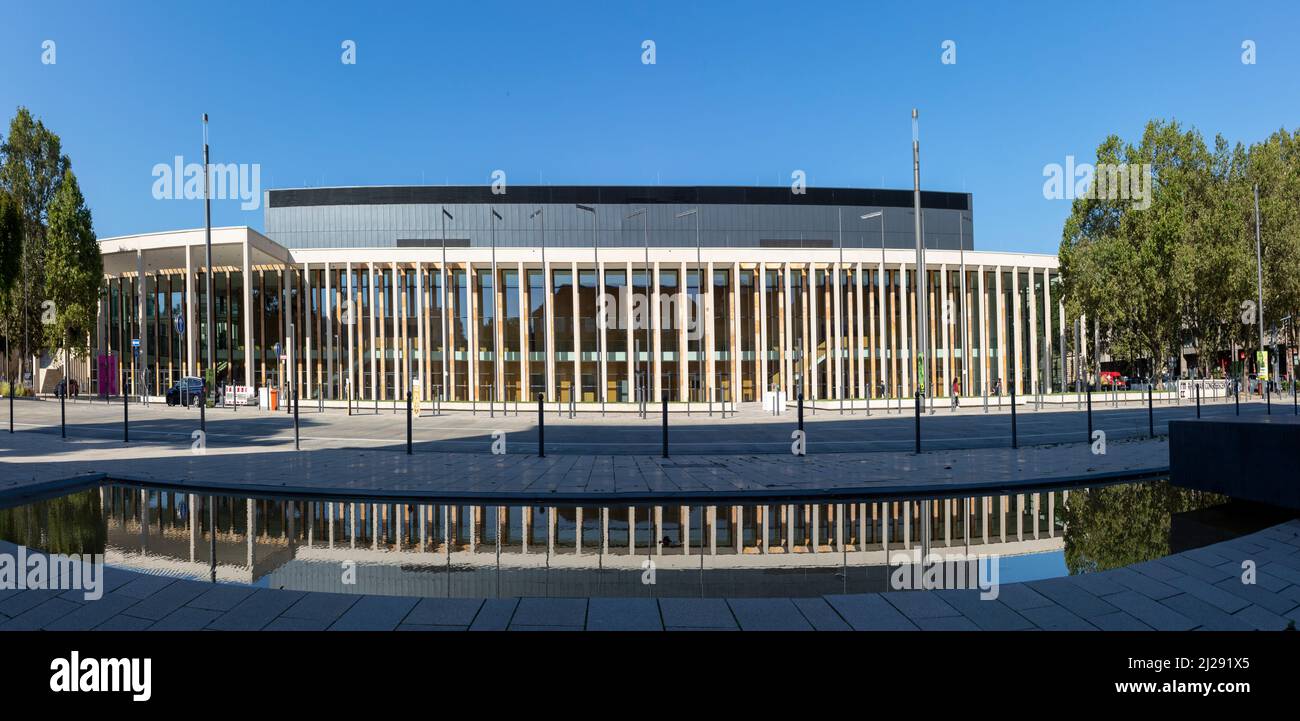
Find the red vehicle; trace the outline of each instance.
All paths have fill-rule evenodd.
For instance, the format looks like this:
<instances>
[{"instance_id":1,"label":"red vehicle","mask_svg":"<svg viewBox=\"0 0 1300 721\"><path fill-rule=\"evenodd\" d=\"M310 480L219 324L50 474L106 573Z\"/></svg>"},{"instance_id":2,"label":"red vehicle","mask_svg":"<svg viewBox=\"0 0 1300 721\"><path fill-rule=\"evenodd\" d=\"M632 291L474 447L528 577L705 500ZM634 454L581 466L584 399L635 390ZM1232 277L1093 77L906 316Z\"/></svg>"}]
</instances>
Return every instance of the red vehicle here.
<instances>
[{"instance_id":1,"label":"red vehicle","mask_svg":"<svg viewBox=\"0 0 1300 721\"><path fill-rule=\"evenodd\" d=\"M1127 378L1117 371L1102 371L1100 375L1100 383L1102 387L1108 387L1118 389L1127 389L1128 385Z\"/></svg>"}]
</instances>

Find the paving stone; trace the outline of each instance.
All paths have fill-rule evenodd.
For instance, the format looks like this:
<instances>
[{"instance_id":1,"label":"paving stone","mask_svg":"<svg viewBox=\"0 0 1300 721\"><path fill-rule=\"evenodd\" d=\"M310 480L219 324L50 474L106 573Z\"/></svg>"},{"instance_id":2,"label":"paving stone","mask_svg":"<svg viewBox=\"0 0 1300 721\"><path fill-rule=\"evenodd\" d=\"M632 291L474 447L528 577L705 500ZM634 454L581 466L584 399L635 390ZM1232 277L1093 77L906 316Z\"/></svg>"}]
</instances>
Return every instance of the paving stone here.
<instances>
[{"instance_id":1,"label":"paving stone","mask_svg":"<svg viewBox=\"0 0 1300 721\"><path fill-rule=\"evenodd\" d=\"M1244 584L1237 578L1223 580L1214 586L1278 615L1285 613L1296 607L1297 603L1293 600L1279 593L1272 593L1255 584Z\"/></svg>"},{"instance_id":2,"label":"paving stone","mask_svg":"<svg viewBox=\"0 0 1300 721\"><path fill-rule=\"evenodd\" d=\"M1134 564L1127 567L1132 570L1160 581L1165 581L1185 575L1182 571L1161 563L1158 559Z\"/></svg>"},{"instance_id":3,"label":"paving stone","mask_svg":"<svg viewBox=\"0 0 1300 721\"><path fill-rule=\"evenodd\" d=\"M1000 587L998 600L1013 610L1022 611L1029 608L1043 607L1055 605L1052 601L1038 593L1023 583L1002 584Z\"/></svg>"},{"instance_id":4,"label":"paving stone","mask_svg":"<svg viewBox=\"0 0 1300 721\"><path fill-rule=\"evenodd\" d=\"M523 626L512 624L508 630L512 631L539 632L579 632L585 629L581 626L556 626L552 625L536 626Z\"/></svg>"},{"instance_id":5,"label":"paving stone","mask_svg":"<svg viewBox=\"0 0 1300 721\"><path fill-rule=\"evenodd\" d=\"M149 631L190 631L201 630L221 615L219 611L184 606L169 614L149 627Z\"/></svg>"},{"instance_id":6,"label":"paving stone","mask_svg":"<svg viewBox=\"0 0 1300 721\"><path fill-rule=\"evenodd\" d=\"M393 630L400 624L415 605L418 599L409 597L365 595L361 597L328 628L332 631L354 631Z\"/></svg>"},{"instance_id":7,"label":"paving stone","mask_svg":"<svg viewBox=\"0 0 1300 721\"><path fill-rule=\"evenodd\" d=\"M507 629L518 603L518 599L514 598L504 599L486 599L483 604L470 627L469 631L502 631Z\"/></svg>"},{"instance_id":8,"label":"paving stone","mask_svg":"<svg viewBox=\"0 0 1300 721\"><path fill-rule=\"evenodd\" d=\"M981 599L979 590L942 590L936 592L950 605L959 611L962 616L970 620L983 630L1028 630L1036 628L1029 620L1007 606L998 599Z\"/></svg>"},{"instance_id":9,"label":"paving stone","mask_svg":"<svg viewBox=\"0 0 1300 721\"><path fill-rule=\"evenodd\" d=\"M1106 600L1156 630L1189 630L1198 625L1185 616L1153 599L1133 591L1111 595Z\"/></svg>"},{"instance_id":10,"label":"paving stone","mask_svg":"<svg viewBox=\"0 0 1300 721\"><path fill-rule=\"evenodd\" d=\"M1149 626L1124 612L1116 612L1090 618L1089 621L1103 631L1148 631L1153 629Z\"/></svg>"},{"instance_id":11,"label":"paving stone","mask_svg":"<svg viewBox=\"0 0 1300 721\"><path fill-rule=\"evenodd\" d=\"M469 626L437 625L410 624L404 623L397 627L397 631L453 632L460 631L467 631Z\"/></svg>"},{"instance_id":12,"label":"paving stone","mask_svg":"<svg viewBox=\"0 0 1300 721\"><path fill-rule=\"evenodd\" d=\"M659 605L664 628L738 628L737 622L726 602L722 599L676 598L660 598Z\"/></svg>"},{"instance_id":13,"label":"paving stone","mask_svg":"<svg viewBox=\"0 0 1300 721\"><path fill-rule=\"evenodd\" d=\"M511 620L511 627L518 626L586 626L587 599L581 598L526 597L521 599Z\"/></svg>"},{"instance_id":14,"label":"paving stone","mask_svg":"<svg viewBox=\"0 0 1300 721\"><path fill-rule=\"evenodd\" d=\"M1225 563L1232 562L1235 554L1229 553L1225 553L1223 549L1216 548L1215 546L1210 546L1184 551L1181 555L1208 566L1215 567Z\"/></svg>"},{"instance_id":15,"label":"paving stone","mask_svg":"<svg viewBox=\"0 0 1300 721\"><path fill-rule=\"evenodd\" d=\"M483 599L455 598L421 598L402 623L412 625L445 626L459 626L467 628L473 621L483 603Z\"/></svg>"},{"instance_id":16,"label":"paving stone","mask_svg":"<svg viewBox=\"0 0 1300 721\"><path fill-rule=\"evenodd\" d=\"M1044 630L1063 631L1096 630L1096 627L1090 624L1082 618L1060 606L1052 605L1018 610L1019 613L1039 628Z\"/></svg>"},{"instance_id":17,"label":"paving stone","mask_svg":"<svg viewBox=\"0 0 1300 721\"><path fill-rule=\"evenodd\" d=\"M594 631L658 631L663 629L658 602L652 598L593 598L588 601L586 629Z\"/></svg>"},{"instance_id":18,"label":"paving stone","mask_svg":"<svg viewBox=\"0 0 1300 721\"><path fill-rule=\"evenodd\" d=\"M1068 579L1057 578L1031 582L1026 585L1077 615L1086 619L1116 612L1116 607L1088 592Z\"/></svg>"},{"instance_id":19,"label":"paving stone","mask_svg":"<svg viewBox=\"0 0 1300 721\"><path fill-rule=\"evenodd\" d=\"M263 628L304 596L303 592L268 589L259 589L240 602L213 622L208 627L215 630L233 630L254 631Z\"/></svg>"},{"instance_id":20,"label":"paving stone","mask_svg":"<svg viewBox=\"0 0 1300 721\"><path fill-rule=\"evenodd\" d=\"M38 630L51 623L79 609L83 605L57 597L47 597L39 604L17 615L0 625L0 630L8 631L15 630Z\"/></svg>"},{"instance_id":21,"label":"paving stone","mask_svg":"<svg viewBox=\"0 0 1300 721\"><path fill-rule=\"evenodd\" d=\"M154 621L120 614L107 619L99 625L95 627L95 631L135 631L144 630L154 623Z\"/></svg>"},{"instance_id":22,"label":"paving stone","mask_svg":"<svg viewBox=\"0 0 1300 721\"><path fill-rule=\"evenodd\" d=\"M1229 614L1233 613L1250 604L1249 602L1203 580L1189 576L1185 576L1171 581L1170 584L1184 591L1190 595L1214 606Z\"/></svg>"},{"instance_id":23,"label":"paving stone","mask_svg":"<svg viewBox=\"0 0 1300 721\"><path fill-rule=\"evenodd\" d=\"M814 629L789 598L736 598L726 600L742 630L783 631L806 631Z\"/></svg>"},{"instance_id":24,"label":"paving stone","mask_svg":"<svg viewBox=\"0 0 1300 721\"><path fill-rule=\"evenodd\" d=\"M113 594L109 594L95 601L88 601L79 608L43 626L47 630L90 630L119 614L126 608L137 601L134 598Z\"/></svg>"},{"instance_id":25,"label":"paving stone","mask_svg":"<svg viewBox=\"0 0 1300 721\"><path fill-rule=\"evenodd\" d=\"M115 589L115 593L125 596L143 599L159 591L176 582L177 578L146 574L138 574L135 578L121 585Z\"/></svg>"},{"instance_id":26,"label":"paving stone","mask_svg":"<svg viewBox=\"0 0 1300 721\"><path fill-rule=\"evenodd\" d=\"M1194 577L1209 583L1214 583L1234 575L1179 555L1174 555L1159 560L1158 562L1179 571L1183 574Z\"/></svg>"},{"instance_id":27,"label":"paving stone","mask_svg":"<svg viewBox=\"0 0 1300 721\"><path fill-rule=\"evenodd\" d=\"M212 584L182 580L177 581L131 605L123 612L128 615L151 620L159 620L198 597L212 588Z\"/></svg>"},{"instance_id":28,"label":"paving stone","mask_svg":"<svg viewBox=\"0 0 1300 721\"><path fill-rule=\"evenodd\" d=\"M958 611L948 604L933 591L894 591L880 594L883 599L888 602L913 621L924 618L950 617L960 615Z\"/></svg>"},{"instance_id":29,"label":"paving stone","mask_svg":"<svg viewBox=\"0 0 1300 721\"><path fill-rule=\"evenodd\" d=\"M795 605L816 631L846 631L851 630L851 626L841 618L829 604L822 598L814 598L803 597L791 599Z\"/></svg>"},{"instance_id":30,"label":"paving stone","mask_svg":"<svg viewBox=\"0 0 1300 721\"><path fill-rule=\"evenodd\" d=\"M64 592L60 590L30 589L21 590L14 589L7 597L0 601L0 613L10 618L16 617L41 604L46 601L59 597Z\"/></svg>"},{"instance_id":31,"label":"paving stone","mask_svg":"<svg viewBox=\"0 0 1300 721\"><path fill-rule=\"evenodd\" d=\"M282 614L283 617L326 622L326 626L337 619L362 597L357 594L345 594L321 592L307 594Z\"/></svg>"},{"instance_id":32,"label":"paving stone","mask_svg":"<svg viewBox=\"0 0 1300 721\"><path fill-rule=\"evenodd\" d=\"M1126 588L1098 573L1081 573L1083 574L1068 576L1069 581L1097 597L1103 597L1109 594L1123 592Z\"/></svg>"},{"instance_id":33,"label":"paving stone","mask_svg":"<svg viewBox=\"0 0 1300 721\"><path fill-rule=\"evenodd\" d=\"M919 619L915 621L922 631L980 631L979 627L970 620L962 616L950 616L946 617L931 617Z\"/></svg>"},{"instance_id":34,"label":"paving stone","mask_svg":"<svg viewBox=\"0 0 1300 721\"><path fill-rule=\"evenodd\" d=\"M279 616L261 630L268 631L322 631L327 629L331 621L316 619L311 619Z\"/></svg>"},{"instance_id":35,"label":"paving stone","mask_svg":"<svg viewBox=\"0 0 1300 721\"><path fill-rule=\"evenodd\" d=\"M233 608L254 592L254 588L242 586L216 584L185 605L192 607L208 610L224 612Z\"/></svg>"},{"instance_id":36,"label":"paving stone","mask_svg":"<svg viewBox=\"0 0 1300 721\"><path fill-rule=\"evenodd\" d=\"M853 629L859 631L882 630L917 630L916 625L891 604L885 600L878 594L854 594L852 595L827 595L823 597Z\"/></svg>"},{"instance_id":37,"label":"paving stone","mask_svg":"<svg viewBox=\"0 0 1300 721\"><path fill-rule=\"evenodd\" d=\"M1184 615L1198 624L1197 630L1222 631L1244 631L1253 630L1252 626L1206 602L1185 593L1162 600L1161 603Z\"/></svg>"},{"instance_id":38,"label":"paving stone","mask_svg":"<svg viewBox=\"0 0 1300 721\"><path fill-rule=\"evenodd\" d=\"M1290 620L1257 605L1251 605L1234 614L1235 617L1258 630L1285 630L1290 624Z\"/></svg>"},{"instance_id":39,"label":"paving stone","mask_svg":"<svg viewBox=\"0 0 1300 721\"><path fill-rule=\"evenodd\" d=\"M1117 583L1148 598L1159 599L1175 595L1181 592L1176 588L1148 576L1126 568L1118 568L1106 572L1108 579Z\"/></svg>"}]
</instances>

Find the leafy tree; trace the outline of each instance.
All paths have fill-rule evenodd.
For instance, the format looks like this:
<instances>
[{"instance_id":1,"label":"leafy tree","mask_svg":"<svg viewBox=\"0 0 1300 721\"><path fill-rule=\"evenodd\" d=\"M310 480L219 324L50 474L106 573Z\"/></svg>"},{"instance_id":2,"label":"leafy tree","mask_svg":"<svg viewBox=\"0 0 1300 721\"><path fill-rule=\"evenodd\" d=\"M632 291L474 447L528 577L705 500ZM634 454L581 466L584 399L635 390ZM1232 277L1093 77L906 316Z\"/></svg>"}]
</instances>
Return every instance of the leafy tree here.
<instances>
[{"instance_id":1,"label":"leafy tree","mask_svg":"<svg viewBox=\"0 0 1300 721\"><path fill-rule=\"evenodd\" d=\"M10 125L8 138L0 146L0 190L6 191L17 204L20 212L22 232L21 251L19 255L20 279L0 299L0 322L3 326L3 334L16 348L29 352L40 348L43 338L43 330L40 322L41 304L44 299L44 247L47 210L71 161L63 154L59 136L50 131L24 107L19 107Z\"/></svg>"},{"instance_id":2,"label":"leafy tree","mask_svg":"<svg viewBox=\"0 0 1300 721\"><path fill-rule=\"evenodd\" d=\"M48 347L62 348L80 356L87 347L84 342L96 323L98 298L103 276L102 260L94 233L91 212L86 206L75 175L68 169L49 208L49 225L45 251L46 269L46 297L52 301L56 312L54 322L46 326Z\"/></svg>"}]
</instances>

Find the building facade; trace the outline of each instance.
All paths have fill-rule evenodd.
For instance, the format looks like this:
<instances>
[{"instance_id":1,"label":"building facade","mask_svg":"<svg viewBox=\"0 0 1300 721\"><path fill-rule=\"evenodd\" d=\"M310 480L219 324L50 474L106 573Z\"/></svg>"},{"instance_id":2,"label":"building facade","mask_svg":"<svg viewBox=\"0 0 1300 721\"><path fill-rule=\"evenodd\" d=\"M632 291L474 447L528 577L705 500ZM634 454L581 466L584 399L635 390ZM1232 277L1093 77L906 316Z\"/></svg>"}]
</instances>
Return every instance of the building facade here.
<instances>
[{"instance_id":1,"label":"building facade","mask_svg":"<svg viewBox=\"0 0 1300 721\"><path fill-rule=\"evenodd\" d=\"M515 188L421 186L272 190L267 193L264 234L247 228L213 229L214 363L218 382L249 386L284 386L292 373L304 399L392 401L406 396L455 402L532 400L583 403L634 403L640 400L759 402L771 390L815 400L909 397L922 388L929 395L1060 392L1074 377L1073 347L1085 348L1086 326L1064 316L1055 256L975 251L972 202L969 194L922 192L928 350L918 348L918 282L911 191L783 188L538 186ZM87 377L91 391L159 394L176 379L204 373L207 340L204 230L104 238L105 289Z\"/></svg>"}]
</instances>

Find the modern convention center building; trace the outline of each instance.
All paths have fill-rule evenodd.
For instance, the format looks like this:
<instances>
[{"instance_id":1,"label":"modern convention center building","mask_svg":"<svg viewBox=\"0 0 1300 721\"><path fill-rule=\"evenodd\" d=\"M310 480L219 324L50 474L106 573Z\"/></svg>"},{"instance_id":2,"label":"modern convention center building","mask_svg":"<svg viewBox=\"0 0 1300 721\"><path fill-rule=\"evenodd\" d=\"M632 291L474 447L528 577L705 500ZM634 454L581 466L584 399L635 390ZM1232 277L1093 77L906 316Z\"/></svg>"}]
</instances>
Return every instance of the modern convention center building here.
<instances>
[{"instance_id":1,"label":"modern convention center building","mask_svg":"<svg viewBox=\"0 0 1300 721\"><path fill-rule=\"evenodd\" d=\"M814 399L909 397L922 387L930 395L1060 391L1077 370L1072 347L1086 348L1087 326L1064 314L1055 255L976 251L971 194L922 191L929 351L919 352L915 218L911 190L748 187L511 186L502 194L488 186L283 188L266 192L264 233L241 226L212 230L216 382L249 387L284 386L293 372L303 399L389 401L413 396L452 402L525 401L636 403L640 398L751 403L772 392ZM160 394L182 376L204 375L207 339L204 229L101 239L106 282L90 359L72 370L85 391Z\"/></svg>"}]
</instances>

